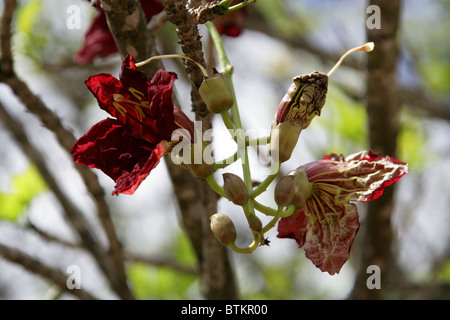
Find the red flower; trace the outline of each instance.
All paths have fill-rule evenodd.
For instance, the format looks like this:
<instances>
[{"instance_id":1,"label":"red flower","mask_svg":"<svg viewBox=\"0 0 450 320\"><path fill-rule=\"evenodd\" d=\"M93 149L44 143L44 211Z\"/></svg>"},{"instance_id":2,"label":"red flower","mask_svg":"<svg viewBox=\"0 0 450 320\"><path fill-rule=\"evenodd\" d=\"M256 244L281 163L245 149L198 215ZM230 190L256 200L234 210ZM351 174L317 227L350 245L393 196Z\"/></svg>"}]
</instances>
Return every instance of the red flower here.
<instances>
[{"instance_id":1,"label":"red flower","mask_svg":"<svg viewBox=\"0 0 450 320\"><path fill-rule=\"evenodd\" d=\"M76 54L74 58L77 63L82 64L87 64L92 62L97 57L106 57L117 52L118 52L114 39L108 27L105 12L101 9L99 1L96 5L98 13L85 35L85 40L82 46ZM165 8L159 0L141 0L141 5L148 21L153 16L161 12Z\"/></svg>"},{"instance_id":2,"label":"red flower","mask_svg":"<svg viewBox=\"0 0 450 320\"><path fill-rule=\"evenodd\" d=\"M301 187L310 192L305 196L306 200L303 207L299 208L290 216L281 219L278 226L278 237L295 239L301 248L306 242L305 249L306 256L321 270L325 271L332 275L339 272L344 263L348 260L351 247L359 227L357 206L349 201L367 201L377 199L383 192L384 188L397 181L408 172L407 164L387 156L381 157L377 154L367 151L354 154L346 158L333 154L326 156L321 160L309 163L290 174L297 174L306 173L307 181Z\"/></svg>"},{"instance_id":3,"label":"red flower","mask_svg":"<svg viewBox=\"0 0 450 320\"><path fill-rule=\"evenodd\" d=\"M213 22L217 30L220 34L225 35L232 37L236 37L240 35L245 25L247 13L247 8L243 7L235 11L216 17ZM236 0L231 3L230 7L234 5L238 4L242 2L242 0ZM210 3L216 0L208 0Z\"/></svg>"},{"instance_id":4,"label":"red flower","mask_svg":"<svg viewBox=\"0 0 450 320\"><path fill-rule=\"evenodd\" d=\"M85 83L96 98L100 107L116 119L108 118L96 124L83 136L75 143L71 150L75 162L94 168L98 168L117 182L113 194L133 194L136 189L158 163L161 157L167 152L171 150L178 141L171 141L172 133L179 128L188 130L190 136L194 137L193 124L183 112L172 104L171 96L173 84L177 77L175 73L159 70L150 83L145 74L137 70L133 58L129 55L123 61L119 80L108 74L103 73L89 77Z\"/></svg>"}]
</instances>

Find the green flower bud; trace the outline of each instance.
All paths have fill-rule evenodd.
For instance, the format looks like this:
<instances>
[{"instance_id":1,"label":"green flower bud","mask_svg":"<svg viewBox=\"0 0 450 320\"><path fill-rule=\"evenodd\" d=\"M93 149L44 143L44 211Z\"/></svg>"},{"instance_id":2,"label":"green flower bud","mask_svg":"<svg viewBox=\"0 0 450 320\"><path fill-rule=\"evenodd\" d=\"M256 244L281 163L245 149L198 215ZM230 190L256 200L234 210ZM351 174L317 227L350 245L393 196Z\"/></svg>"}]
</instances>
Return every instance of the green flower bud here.
<instances>
[{"instance_id":1,"label":"green flower bud","mask_svg":"<svg viewBox=\"0 0 450 320\"><path fill-rule=\"evenodd\" d=\"M298 141L299 136L302 130L302 122L296 119L291 119L277 125L273 128L271 132L270 145L270 153L272 157L276 159L278 156L278 161L281 163L289 159Z\"/></svg>"},{"instance_id":2,"label":"green flower bud","mask_svg":"<svg viewBox=\"0 0 450 320\"><path fill-rule=\"evenodd\" d=\"M223 245L229 245L230 243L234 243L237 237L237 233L234 225L231 219L226 215L222 213L216 213L210 217L210 226L213 233L218 241Z\"/></svg>"},{"instance_id":3,"label":"green flower bud","mask_svg":"<svg viewBox=\"0 0 450 320\"><path fill-rule=\"evenodd\" d=\"M295 187L295 177L292 175L287 175L280 179L277 184L275 188L274 194L275 196L275 202L276 202L278 206L287 206L291 204L294 197L296 188Z\"/></svg>"},{"instance_id":4,"label":"green flower bud","mask_svg":"<svg viewBox=\"0 0 450 320\"><path fill-rule=\"evenodd\" d=\"M228 110L233 106L234 102L234 97L232 89L226 76L222 73L218 73L211 77L205 78L201 85L199 89L199 93L202 98L207 106L209 111L215 113L220 113L224 111Z\"/></svg>"},{"instance_id":5,"label":"green flower bud","mask_svg":"<svg viewBox=\"0 0 450 320\"><path fill-rule=\"evenodd\" d=\"M249 227L254 231L258 232L262 230L262 224L261 220L255 215L253 214L248 217L248 219Z\"/></svg>"},{"instance_id":6,"label":"green flower bud","mask_svg":"<svg viewBox=\"0 0 450 320\"><path fill-rule=\"evenodd\" d=\"M306 171L304 167L300 167L295 170L289 173L289 175L293 176L295 180L295 193L291 203L295 206L296 209L300 209L304 207L307 201L310 197L312 193L313 189L313 183L309 182L308 177Z\"/></svg>"},{"instance_id":7,"label":"green flower bud","mask_svg":"<svg viewBox=\"0 0 450 320\"><path fill-rule=\"evenodd\" d=\"M226 195L234 204L242 206L248 202L249 198L249 194L244 182L240 177L234 174L230 173L223 174L224 186L224 190Z\"/></svg>"}]
</instances>

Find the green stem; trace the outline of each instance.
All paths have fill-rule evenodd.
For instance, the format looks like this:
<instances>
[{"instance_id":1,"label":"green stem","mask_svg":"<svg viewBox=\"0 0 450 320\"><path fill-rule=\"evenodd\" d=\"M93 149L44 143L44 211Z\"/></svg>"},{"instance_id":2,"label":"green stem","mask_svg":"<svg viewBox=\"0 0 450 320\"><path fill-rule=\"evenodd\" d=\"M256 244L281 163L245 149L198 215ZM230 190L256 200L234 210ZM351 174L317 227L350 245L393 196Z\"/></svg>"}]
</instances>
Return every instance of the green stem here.
<instances>
[{"instance_id":1,"label":"green stem","mask_svg":"<svg viewBox=\"0 0 450 320\"><path fill-rule=\"evenodd\" d=\"M209 175L211 176L206 177L206 179L205 179L213 190L218 194L225 198L227 198L227 197L223 188L219 186L215 179L213 175Z\"/></svg>"},{"instance_id":2,"label":"green stem","mask_svg":"<svg viewBox=\"0 0 450 320\"><path fill-rule=\"evenodd\" d=\"M230 83L234 100L235 101L231 109L231 113L238 137L238 155L242 160L242 165L244 182L250 194L252 191L252 183L247 148L245 141L245 137L240 136L244 134L236 100L236 97L231 75L233 70L233 68L228 58L220 35L212 22L207 22L206 25L216 48L222 68ZM247 210L254 213L253 200L251 199L247 204ZM222 113L222 117L226 120L229 115L228 112L226 114ZM229 124L225 123L228 128ZM240 143L241 140L245 143Z\"/></svg>"},{"instance_id":3,"label":"green stem","mask_svg":"<svg viewBox=\"0 0 450 320\"><path fill-rule=\"evenodd\" d=\"M248 5L256 2L256 0L246 0L248 1L244 1L238 4L228 8L229 9L225 12L228 13L235 11L244 7Z\"/></svg>"},{"instance_id":4,"label":"green stem","mask_svg":"<svg viewBox=\"0 0 450 320\"><path fill-rule=\"evenodd\" d=\"M225 125L228 130L235 130L235 127L228 112L228 110L221 112L222 119Z\"/></svg>"},{"instance_id":5,"label":"green stem","mask_svg":"<svg viewBox=\"0 0 450 320\"><path fill-rule=\"evenodd\" d=\"M260 235L259 233L254 235L254 239L252 243L247 247L245 248L241 248L237 247L234 243L229 244L229 247L234 251L238 253L252 253L257 248L261 241L260 240Z\"/></svg>"},{"instance_id":6,"label":"green stem","mask_svg":"<svg viewBox=\"0 0 450 320\"><path fill-rule=\"evenodd\" d=\"M255 200L254 199L253 204L255 209L261 212L266 215L271 216L276 216L278 212L277 210L270 207L266 206Z\"/></svg>"},{"instance_id":7,"label":"green stem","mask_svg":"<svg viewBox=\"0 0 450 320\"><path fill-rule=\"evenodd\" d=\"M268 222L266 226L265 225L261 231L262 235L263 234L267 232L274 227L277 222L278 222L280 218L285 217L290 215L295 211L295 207L291 205L292 206L289 206L287 210L283 211L282 209L284 208L280 207L279 206L277 213L271 221Z\"/></svg>"},{"instance_id":8,"label":"green stem","mask_svg":"<svg viewBox=\"0 0 450 320\"><path fill-rule=\"evenodd\" d=\"M234 154L227 158L220 161L217 161L214 165L214 170L222 169L237 161L239 158L238 152L235 152Z\"/></svg>"},{"instance_id":9,"label":"green stem","mask_svg":"<svg viewBox=\"0 0 450 320\"><path fill-rule=\"evenodd\" d=\"M275 162L275 173L270 175L264 180L261 183L251 194L252 197L255 198L265 191L266 191L267 187L272 183L277 176L280 168L280 164L279 162Z\"/></svg>"},{"instance_id":10,"label":"green stem","mask_svg":"<svg viewBox=\"0 0 450 320\"><path fill-rule=\"evenodd\" d=\"M270 137L268 136L264 137L260 137L252 139L248 139L247 144L249 146L253 146L266 145L270 143Z\"/></svg>"}]
</instances>

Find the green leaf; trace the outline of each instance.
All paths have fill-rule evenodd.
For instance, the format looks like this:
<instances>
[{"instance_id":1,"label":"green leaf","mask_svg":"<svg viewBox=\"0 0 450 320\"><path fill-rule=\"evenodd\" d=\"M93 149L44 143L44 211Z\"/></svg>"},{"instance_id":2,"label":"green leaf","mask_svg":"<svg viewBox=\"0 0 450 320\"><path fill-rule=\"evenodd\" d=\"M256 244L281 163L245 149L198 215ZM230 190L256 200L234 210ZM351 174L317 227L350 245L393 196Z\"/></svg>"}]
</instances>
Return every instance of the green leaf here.
<instances>
[{"instance_id":1,"label":"green leaf","mask_svg":"<svg viewBox=\"0 0 450 320\"><path fill-rule=\"evenodd\" d=\"M46 190L47 186L35 166L30 166L22 173L17 175L12 178L13 191L9 193L0 193L0 219L4 219L12 221L16 221L20 217L24 210L36 196Z\"/></svg>"},{"instance_id":2,"label":"green leaf","mask_svg":"<svg viewBox=\"0 0 450 320\"><path fill-rule=\"evenodd\" d=\"M176 271L167 267L159 267L153 266L140 262L133 262L127 268L127 274L132 286L135 296L139 299L185 299L189 298L188 293L189 289L197 278L195 275L188 274ZM190 242L184 233L180 233L179 237L175 237L172 248L168 251L174 253L173 259L180 264L184 266L195 266L196 262L196 258L193 252Z\"/></svg>"},{"instance_id":3,"label":"green leaf","mask_svg":"<svg viewBox=\"0 0 450 320\"><path fill-rule=\"evenodd\" d=\"M27 2L19 7L17 14L17 31L25 33L31 35L37 18L38 18L41 12L42 4L41 0L33 0Z\"/></svg>"},{"instance_id":4,"label":"green leaf","mask_svg":"<svg viewBox=\"0 0 450 320\"><path fill-rule=\"evenodd\" d=\"M137 299L188 299L188 290L196 279L195 276L178 272L165 267L158 267L152 266L139 262L132 262L127 268L128 279L130 280L133 291Z\"/></svg>"},{"instance_id":5,"label":"green leaf","mask_svg":"<svg viewBox=\"0 0 450 320\"><path fill-rule=\"evenodd\" d=\"M398 137L399 159L408 163L411 171L419 171L425 169L428 164L438 158L437 153L428 145L428 137L426 136L422 122L414 115L410 112L403 112L401 122L402 129L400 132Z\"/></svg>"}]
</instances>

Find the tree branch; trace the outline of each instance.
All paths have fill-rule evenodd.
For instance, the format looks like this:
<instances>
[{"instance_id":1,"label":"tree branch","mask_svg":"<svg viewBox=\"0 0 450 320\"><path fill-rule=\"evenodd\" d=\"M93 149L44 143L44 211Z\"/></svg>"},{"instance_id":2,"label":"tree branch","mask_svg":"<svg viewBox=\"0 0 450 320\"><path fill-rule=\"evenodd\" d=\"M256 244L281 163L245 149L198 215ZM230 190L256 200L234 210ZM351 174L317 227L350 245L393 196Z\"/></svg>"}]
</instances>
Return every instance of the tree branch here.
<instances>
[{"instance_id":1,"label":"tree branch","mask_svg":"<svg viewBox=\"0 0 450 320\"><path fill-rule=\"evenodd\" d=\"M63 291L70 294L75 296L82 300L96 300L98 299L83 289L68 289L67 282L68 276L59 270L48 266L40 261L31 256L26 253L16 249L11 248L3 244L0 244L0 256L9 261L20 265L27 270L34 274L39 275L53 282Z\"/></svg>"},{"instance_id":2,"label":"tree branch","mask_svg":"<svg viewBox=\"0 0 450 320\"><path fill-rule=\"evenodd\" d=\"M368 55L367 100L367 105L370 149L383 155L396 156L397 148L397 137L399 129L400 100L398 94L396 75L396 66L399 52L396 35L399 26L400 12L400 0L371 0L370 4L380 7L382 14L381 22L383 29L367 29L367 35L368 41L374 41L376 49ZM389 285L399 274L394 260L392 251L394 238L391 227L391 217L394 206L394 186L390 186L384 192L383 196L369 203L367 215L364 223L365 231L362 245L364 249L361 259L361 263L352 296L357 299L384 299ZM383 272L381 279L381 290L368 290L366 285L367 275L366 270L369 265L377 265Z\"/></svg>"},{"instance_id":3,"label":"tree branch","mask_svg":"<svg viewBox=\"0 0 450 320\"><path fill-rule=\"evenodd\" d=\"M80 211L77 216L73 215L70 221L80 234L89 238L83 240L91 244L85 247L91 251L109 279L112 286L118 294L125 298L132 298L131 294L126 283L126 278L124 268L124 260L122 256L121 245L116 235L109 208L104 196L104 192L98 181L97 177L93 171L86 166L74 165L82 178L96 205L98 217L109 241L109 248L108 255L105 256L104 250L97 244L95 240L87 231L87 225L86 221L77 219L84 219ZM1 41L2 54L0 62L0 81L8 85L29 111L38 117L47 128L54 133L63 149L70 154L70 150L76 140L72 133L65 128L58 116L47 107L29 88L25 82L18 78L14 71L11 55L10 37L11 38L10 26L16 1L8 0L5 4L5 9L2 20ZM75 212L74 206L70 202L67 197L61 194L57 197L64 202L63 207L66 209L73 207L69 213ZM52 181L54 190L59 191L56 181ZM20 132L20 124L16 122L16 133ZM18 137L26 139L26 135L23 134ZM6 110L3 108L5 117L8 117ZM78 228L84 228L85 230L78 230ZM51 171L42 167L43 170Z\"/></svg>"}]
</instances>

